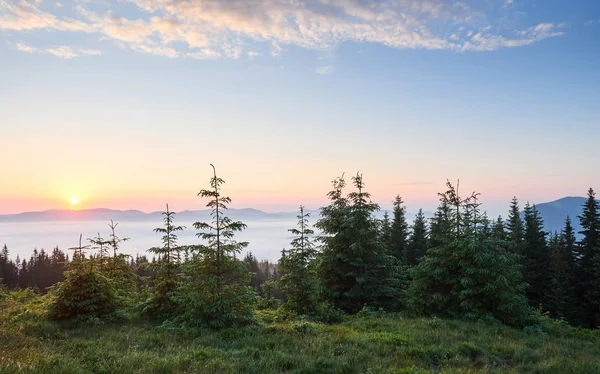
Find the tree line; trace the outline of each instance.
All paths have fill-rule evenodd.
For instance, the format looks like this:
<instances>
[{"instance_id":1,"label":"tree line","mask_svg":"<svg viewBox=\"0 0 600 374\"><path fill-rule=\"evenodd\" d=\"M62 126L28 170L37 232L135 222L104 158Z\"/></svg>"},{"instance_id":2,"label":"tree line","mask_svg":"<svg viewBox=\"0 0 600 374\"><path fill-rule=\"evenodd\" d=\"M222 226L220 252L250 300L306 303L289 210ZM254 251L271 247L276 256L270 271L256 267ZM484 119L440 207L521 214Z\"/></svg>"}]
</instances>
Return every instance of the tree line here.
<instances>
[{"instance_id":1,"label":"tree line","mask_svg":"<svg viewBox=\"0 0 600 374\"><path fill-rule=\"evenodd\" d=\"M582 229L578 240L569 216L561 232L546 232L536 205L526 204L522 213L517 198L512 199L506 220L500 216L493 220L481 211L480 194L475 192L462 196L459 184L446 183L446 191L439 193L439 206L430 220L420 210L411 224L407 223L405 203L399 195L394 199L392 213L378 220L379 205L372 202L362 175L358 173L351 178L349 187L343 175L334 179L328 197L330 203L321 209L320 217L313 225L304 207L300 206L297 227L290 229L293 239L288 248L284 249L277 264L257 260L251 253L239 258L249 243L236 240L236 234L247 228L243 222L230 219L226 214L231 199L222 194L224 180L218 177L214 165L209 187L198 192L212 212L210 222L194 222L200 244L179 246L176 234L185 228L176 224L176 214L167 208L163 215L163 226L154 230L163 235L160 245L148 250L154 257L150 262L144 255L132 260L118 251L127 239L116 236L116 224L111 222L109 238L95 237L73 248L71 259L56 248L50 256L42 251L34 253L29 262L15 263L9 259L6 245L0 256L0 277L9 288L35 287L42 292L48 291L50 318L122 318L125 311L136 310L161 322L182 326L219 328L252 323L255 308L274 308L283 317L302 317L332 323L343 316L369 310L487 321L522 327L536 324L537 313L543 313L577 326L596 328L600 326L600 206L591 187L579 219Z\"/></svg>"}]
</instances>

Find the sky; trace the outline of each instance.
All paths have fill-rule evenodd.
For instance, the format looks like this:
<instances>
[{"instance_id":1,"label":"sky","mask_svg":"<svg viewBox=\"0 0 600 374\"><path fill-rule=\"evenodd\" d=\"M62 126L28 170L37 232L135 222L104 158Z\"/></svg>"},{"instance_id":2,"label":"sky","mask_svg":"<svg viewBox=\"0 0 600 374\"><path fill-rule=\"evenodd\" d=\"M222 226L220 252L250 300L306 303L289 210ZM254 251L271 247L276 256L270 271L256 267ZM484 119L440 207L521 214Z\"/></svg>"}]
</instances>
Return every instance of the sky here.
<instances>
[{"instance_id":1,"label":"sky","mask_svg":"<svg viewBox=\"0 0 600 374\"><path fill-rule=\"evenodd\" d=\"M480 191L484 206L493 215L506 212L512 196L535 204L568 196L584 196L589 187L600 188L600 2L596 0L489 0L467 1L435 0L120 0L0 0L0 214L60 208L97 208L159 210L168 202L173 210L200 209L206 202L195 195L208 184L214 163L235 208L251 207L268 211L293 211L300 203L314 209L326 203L331 180L345 172L347 179L360 171L374 200L387 210L397 193L403 197L409 211L434 210L446 180L459 180L462 192Z\"/></svg>"}]
</instances>

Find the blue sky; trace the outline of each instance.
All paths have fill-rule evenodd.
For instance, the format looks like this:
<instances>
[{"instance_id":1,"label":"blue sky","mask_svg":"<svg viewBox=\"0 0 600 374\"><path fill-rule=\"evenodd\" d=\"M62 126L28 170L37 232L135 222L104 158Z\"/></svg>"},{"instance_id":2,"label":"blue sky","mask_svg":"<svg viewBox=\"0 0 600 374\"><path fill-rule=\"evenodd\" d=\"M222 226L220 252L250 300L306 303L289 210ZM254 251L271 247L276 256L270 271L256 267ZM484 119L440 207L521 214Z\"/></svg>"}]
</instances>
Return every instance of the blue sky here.
<instances>
[{"instance_id":1,"label":"blue sky","mask_svg":"<svg viewBox=\"0 0 600 374\"><path fill-rule=\"evenodd\" d=\"M2 159L11 161L2 174L12 183L0 187L0 205L5 212L60 207L76 194L85 208L97 206L158 210L168 200L186 210L202 203L194 196L210 176L209 161L219 166L235 204L273 210L291 209L300 204L318 206L324 203L330 180L340 173L362 171L375 200L388 207L396 193L403 195L410 208L433 209L446 178L460 178L464 188L481 191L492 214L504 212L512 195L537 203L569 195L583 195L590 185L600 189L598 141L600 133L600 1L577 1L317 0L300 3L281 0L172 1L166 0L96 1L0 1L0 130Z\"/></svg>"}]
</instances>

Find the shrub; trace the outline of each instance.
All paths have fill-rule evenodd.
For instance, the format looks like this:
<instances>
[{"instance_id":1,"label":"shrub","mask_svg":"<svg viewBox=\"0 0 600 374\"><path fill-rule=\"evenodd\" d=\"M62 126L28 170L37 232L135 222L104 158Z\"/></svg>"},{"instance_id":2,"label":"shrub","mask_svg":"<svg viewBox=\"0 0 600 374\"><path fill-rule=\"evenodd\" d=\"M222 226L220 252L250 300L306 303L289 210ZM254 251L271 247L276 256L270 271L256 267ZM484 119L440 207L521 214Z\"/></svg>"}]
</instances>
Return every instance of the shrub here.
<instances>
[{"instance_id":1,"label":"shrub","mask_svg":"<svg viewBox=\"0 0 600 374\"><path fill-rule=\"evenodd\" d=\"M113 317L117 310L118 304L113 285L103 274L94 269L84 269L83 266L78 266L73 270L65 271L65 280L51 287L50 291L54 299L49 308L49 314L50 318L59 320L75 318L80 319L97 319Z\"/></svg>"}]
</instances>

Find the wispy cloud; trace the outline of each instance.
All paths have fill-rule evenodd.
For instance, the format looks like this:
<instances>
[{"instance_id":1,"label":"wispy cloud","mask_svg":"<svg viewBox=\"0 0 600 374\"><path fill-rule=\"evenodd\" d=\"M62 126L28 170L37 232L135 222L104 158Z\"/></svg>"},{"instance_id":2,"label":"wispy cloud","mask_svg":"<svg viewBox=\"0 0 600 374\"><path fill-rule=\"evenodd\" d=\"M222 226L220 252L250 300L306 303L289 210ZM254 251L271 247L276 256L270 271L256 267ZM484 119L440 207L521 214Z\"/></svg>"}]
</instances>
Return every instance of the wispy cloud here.
<instances>
[{"instance_id":1,"label":"wispy cloud","mask_svg":"<svg viewBox=\"0 0 600 374\"><path fill-rule=\"evenodd\" d=\"M21 43L17 43L16 46L17 50L25 52L34 53L37 49L28 45Z\"/></svg>"},{"instance_id":2,"label":"wispy cloud","mask_svg":"<svg viewBox=\"0 0 600 374\"><path fill-rule=\"evenodd\" d=\"M71 47L67 46L60 46L52 48L39 48L33 47L24 43L16 43L15 46L17 50L30 53L48 53L60 58L66 59L70 59L84 55L92 56L93 55L100 55L101 51L93 49L75 49Z\"/></svg>"},{"instance_id":3,"label":"wispy cloud","mask_svg":"<svg viewBox=\"0 0 600 374\"><path fill-rule=\"evenodd\" d=\"M584 23L584 26L590 27L591 26L600 25L600 20L589 20Z\"/></svg>"},{"instance_id":4,"label":"wispy cloud","mask_svg":"<svg viewBox=\"0 0 600 374\"><path fill-rule=\"evenodd\" d=\"M562 34L553 23L526 26L518 30L506 28L503 21L509 12L505 8L514 4L512 0L502 1L493 9L479 1L413 0L318 0L303 2L284 0L202 0L188 1L166 0L122 0L134 4L138 13L118 14L119 8L108 2L104 10L81 1L63 5L75 14L71 18L62 16L52 7L40 8L40 4L25 0L18 1L0 0L0 30L23 31L55 31L99 34L127 49L159 56L198 58L252 58L263 49L266 53L276 57L282 54L286 46L294 46L321 51L328 50L344 42L381 44L393 48L428 49L442 49L458 51L487 51L528 45ZM69 56L68 50L56 50L57 54ZM57 38L64 37L62 32Z\"/></svg>"},{"instance_id":5,"label":"wispy cloud","mask_svg":"<svg viewBox=\"0 0 600 374\"><path fill-rule=\"evenodd\" d=\"M331 73L334 71L334 67L330 65L326 66L324 66L316 68L316 73L323 75L326 75Z\"/></svg>"}]
</instances>

